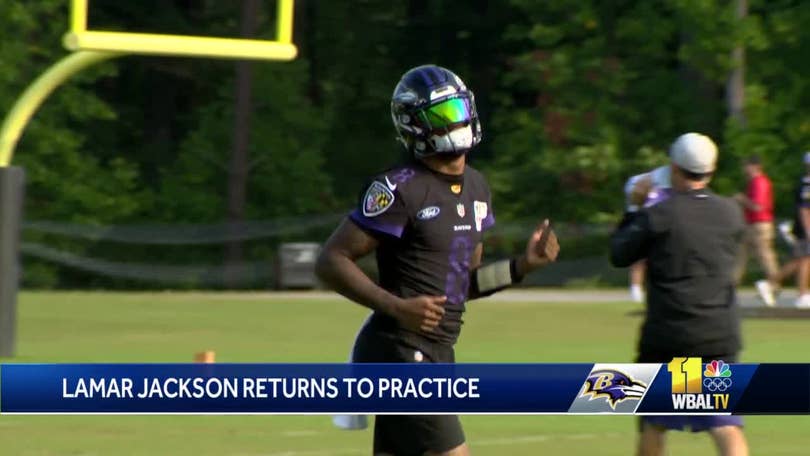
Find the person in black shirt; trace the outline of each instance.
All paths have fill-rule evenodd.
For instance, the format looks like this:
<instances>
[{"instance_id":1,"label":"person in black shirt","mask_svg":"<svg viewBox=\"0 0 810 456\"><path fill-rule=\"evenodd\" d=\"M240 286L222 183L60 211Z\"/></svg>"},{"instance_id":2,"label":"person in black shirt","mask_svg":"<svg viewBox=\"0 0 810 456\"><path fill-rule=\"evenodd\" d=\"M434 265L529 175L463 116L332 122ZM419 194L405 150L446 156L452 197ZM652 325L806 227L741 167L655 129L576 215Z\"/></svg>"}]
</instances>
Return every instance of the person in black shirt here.
<instances>
[{"instance_id":1,"label":"person in black shirt","mask_svg":"<svg viewBox=\"0 0 810 456\"><path fill-rule=\"evenodd\" d=\"M361 194L358 207L338 227L326 243L317 261L316 270L321 280L346 297L375 311L358 334L352 358L353 362L418 362L453 363L455 358L453 347L460 333L466 301L491 294L520 281L525 274L556 259L559 249L556 237L546 220L530 235L524 255L481 266L483 234L495 224L489 187L483 175L466 164L466 153L481 140L481 129L473 94L453 71L433 65L425 65L407 71L396 86L391 102L391 114L401 142L413 157L412 161L379 174L368 182ZM374 454L417 455L427 454L464 455L469 453L458 417L454 416L384 416L375 418ZM375 250L379 272L379 286L364 274L354 261Z\"/></svg>"},{"instance_id":2,"label":"person in black shirt","mask_svg":"<svg viewBox=\"0 0 810 456\"><path fill-rule=\"evenodd\" d=\"M626 267L645 257L648 262L648 290L646 316L641 330L638 363L669 363L674 357L700 357L734 362L741 347L740 322L736 298L734 271L745 227L742 211L733 200L714 194L707 186L716 167L717 149L711 138L695 133L688 133L679 137L670 148L671 173L674 192L668 200L635 213L626 213L617 230L611 235L610 258L613 266ZM639 454L644 456L664 454L664 437L666 429L687 429L710 432L723 455L747 455L748 451L740 417L736 416L655 416L642 418Z\"/></svg>"},{"instance_id":3,"label":"person in black shirt","mask_svg":"<svg viewBox=\"0 0 810 456\"><path fill-rule=\"evenodd\" d=\"M796 244L794 250L794 254L798 261L798 267L796 279L799 292L799 296L794 306L800 308L810 308L810 292L808 292L808 280L810 280L810 241L808 241L808 229L810 229L810 152L806 152L804 158L806 173L801 178L796 188L794 199L795 201L795 212L793 224L793 234L796 238Z\"/></svg>"}]
</instances>

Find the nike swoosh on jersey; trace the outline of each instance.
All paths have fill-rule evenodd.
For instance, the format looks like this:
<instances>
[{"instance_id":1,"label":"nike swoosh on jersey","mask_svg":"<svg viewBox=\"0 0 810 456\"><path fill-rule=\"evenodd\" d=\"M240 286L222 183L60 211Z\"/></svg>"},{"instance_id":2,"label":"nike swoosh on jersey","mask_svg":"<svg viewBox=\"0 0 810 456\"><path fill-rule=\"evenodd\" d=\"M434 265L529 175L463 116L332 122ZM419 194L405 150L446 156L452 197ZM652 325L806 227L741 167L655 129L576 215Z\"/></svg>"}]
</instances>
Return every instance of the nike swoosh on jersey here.
<instances>
[{"instance_id":1,"label":"nike swoosh on jersey","mask_svg":"<svg viewBox=\"0 0 810 456\"><path fill-rule=\"evenodd\" d=\"M391 191L392 191L396 190L397 186L397 184L392 184L388 177L386 176L385 175L385 180L388 187Z\"/></svg>"}]
</instances>

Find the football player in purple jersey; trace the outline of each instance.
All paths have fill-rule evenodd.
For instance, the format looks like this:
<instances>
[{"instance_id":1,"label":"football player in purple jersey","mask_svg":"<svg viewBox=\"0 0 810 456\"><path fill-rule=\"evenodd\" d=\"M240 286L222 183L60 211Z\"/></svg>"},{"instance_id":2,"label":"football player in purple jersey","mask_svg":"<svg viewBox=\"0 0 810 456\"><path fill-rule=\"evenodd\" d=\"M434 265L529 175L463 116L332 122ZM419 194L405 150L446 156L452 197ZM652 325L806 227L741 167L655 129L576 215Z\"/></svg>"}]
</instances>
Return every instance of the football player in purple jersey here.
<instances>
[{"instance_id":1,"label":"football player in purple jersey","mask_svg":"<svg viewBox=\"0 0 810 456\"><path fill-rule=\"evenodd\" d=\"M408 70L396 85L391 102L391 116L400 141L413 157L409 162L389 169L375 176L363 187L357 207L340 225L325 244L317 264L317 273L324 282L349 299L374 311L357 336L352 357L353 362L398 362L451 363L455 361L454 346L460 333L466 301L491 294L520 281L524 275L555 260L559 250L558 242L547 221L540 224L530 236L524 252L516 257L482 265L483 234L496 223L489 186L482 174L466 164L466 154L481 141L482 133L473 93L456 74L440 66L426 65ZM375 418L374 454L417 455L465 455L469 453L458 416L384 416ZM373 282L356 264L356 259L376 251L380 283Z\"/></svg>"}]
</instances>

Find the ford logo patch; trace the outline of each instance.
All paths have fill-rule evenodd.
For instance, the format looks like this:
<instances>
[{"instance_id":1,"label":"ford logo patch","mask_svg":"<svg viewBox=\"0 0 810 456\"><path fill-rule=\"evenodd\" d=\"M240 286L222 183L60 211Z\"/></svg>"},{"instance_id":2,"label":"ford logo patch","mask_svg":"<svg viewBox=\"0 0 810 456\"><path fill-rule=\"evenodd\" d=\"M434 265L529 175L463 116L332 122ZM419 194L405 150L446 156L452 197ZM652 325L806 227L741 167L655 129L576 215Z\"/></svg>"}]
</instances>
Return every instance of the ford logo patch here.
<instances>
[{"instance_id":1,"label":"ford logo patch","mask_svg":"<svg viewBox=\"0 0 810 456\"><path fill-rule=\"evenodd\" d=\"M416 217L421 220L428 220L434 218L439 215L441 209L437 206L430 206L422 209L417 213Z\"/></svg>"}]
</instances>

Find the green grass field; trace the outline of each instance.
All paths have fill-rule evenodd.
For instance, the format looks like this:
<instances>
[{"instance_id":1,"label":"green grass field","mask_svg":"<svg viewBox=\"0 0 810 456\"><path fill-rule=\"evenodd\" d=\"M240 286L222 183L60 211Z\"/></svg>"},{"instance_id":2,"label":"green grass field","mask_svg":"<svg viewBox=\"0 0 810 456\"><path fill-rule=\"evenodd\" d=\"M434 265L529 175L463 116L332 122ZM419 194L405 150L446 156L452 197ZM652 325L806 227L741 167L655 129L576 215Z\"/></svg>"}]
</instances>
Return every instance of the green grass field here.
<instances>
[{"instance_id":1,"label":"green grass field","mask_svg":"<svg viewBox=\"0 0 810 456\"><path fill-rule=\"evenodd\" d=\"M9 362L190 362L195 352L214 349L219 362L344 362L355 333L366 314L365 310L342 299L282 299L256 294L171 293L24 293L20 299L18 357ZM337 431L326 416L0 416L0 455L154 455L313 456L370 454L371 431ZM457 353L459 362L631 362L640 318L627 315L635 306L625 303L536 304L492 301L471 302ZM635 425L633 417L499 416L461 417L474 455L632 455ZM746 320L744 324L745 344L743 362L808 362L808 320ZM810 417L748 417L746 424L753 455L798 455L810 453ZM713 454L713 448L706 435L672 433L670 454Z\"/></svg>"}]
</instances>

